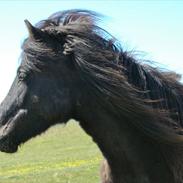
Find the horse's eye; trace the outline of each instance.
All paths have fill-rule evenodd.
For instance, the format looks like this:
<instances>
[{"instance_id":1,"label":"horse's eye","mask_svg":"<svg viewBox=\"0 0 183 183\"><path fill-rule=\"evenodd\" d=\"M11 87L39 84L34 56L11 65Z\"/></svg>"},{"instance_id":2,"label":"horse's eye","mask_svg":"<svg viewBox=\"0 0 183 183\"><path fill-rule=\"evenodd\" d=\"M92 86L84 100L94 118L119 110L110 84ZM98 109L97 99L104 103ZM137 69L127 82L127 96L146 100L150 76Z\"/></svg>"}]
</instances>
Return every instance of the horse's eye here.
<instances>
[{"instance_id":1,"label":"horse's eye","mask_svg":"<svg viewBox=\"0 0 183 183\"><path fill-rule=\"evenodd\" d=\"M22 72L18 72L18 77L19 81L23 81L26 77L26 73Z\"/></svg>"},{"instance_id":2,"label":"horse's eye","mask_svg":"<svg viewBox=\"0 0 183 183\"><path fill-rule=\"evenodd\" d=\"M27 78L27 73L24 68L20 66L17 71L18 80L21 81L25 80L26 76Z\"/></svg>"}]
</instances>

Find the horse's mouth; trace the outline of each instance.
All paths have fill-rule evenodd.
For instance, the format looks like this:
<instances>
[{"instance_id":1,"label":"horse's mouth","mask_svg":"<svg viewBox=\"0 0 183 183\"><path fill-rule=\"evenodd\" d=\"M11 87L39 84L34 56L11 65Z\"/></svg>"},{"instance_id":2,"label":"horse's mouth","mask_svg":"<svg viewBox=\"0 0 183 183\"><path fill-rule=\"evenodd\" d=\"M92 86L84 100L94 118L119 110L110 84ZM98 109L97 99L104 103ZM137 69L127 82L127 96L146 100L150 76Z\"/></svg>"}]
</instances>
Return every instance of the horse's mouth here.
<instances>
[{"instance_id":1,"label":"horse's mouth","mask_svg":"<svg viewBox=\"0 0 183 183\"><path fill-rule=\"evenodd\" d=\"M17 151L18 149L18 145L15 134L15 130L19 124L22 119L22 118L27 112L28 111L22 109L18 111L17 114L6 123L2 126L0 128L0 151L8 153L13 153Z\"/></svg>"},{"instance_id":2,"label":"horse's mouth","mask_svg":"<svg viewBox=\"0 0 183 183\"><path fill-rule=\"evenodd\" d=\"M2 138L0 141L0 151L7 153L13 153L17 152L18 148L18 145L14 144L8 137L6 138Z\"/></svg>"}]
</instances>

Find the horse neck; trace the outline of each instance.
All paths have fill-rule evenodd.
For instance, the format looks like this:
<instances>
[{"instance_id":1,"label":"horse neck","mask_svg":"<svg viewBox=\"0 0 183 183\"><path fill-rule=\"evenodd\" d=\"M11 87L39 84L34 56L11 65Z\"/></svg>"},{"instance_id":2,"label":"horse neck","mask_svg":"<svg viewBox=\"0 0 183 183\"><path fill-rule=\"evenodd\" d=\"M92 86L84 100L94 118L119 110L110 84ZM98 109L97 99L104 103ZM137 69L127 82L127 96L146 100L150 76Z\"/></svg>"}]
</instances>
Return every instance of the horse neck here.
<instances>
[{"instance_id":1,"label":"horse neck","mask_svg":"<svg viewBox=\"0 0 183 183\"><path fill-rule=\"evenodd\" d=\"M118 119L113 115L103 110L100 106L95 104L91 102L87 102L86 106L78 111L80 115L78 115L77 119L80 123L81 127L90 135L97 144L107 161L111 170L112 178L114 183L148 183L152 182L161 183L173 183L173 177L159 149L158 145L148 138L141 133L132 126L128 125L130 123Z\"/></svg>"}]
</instances>

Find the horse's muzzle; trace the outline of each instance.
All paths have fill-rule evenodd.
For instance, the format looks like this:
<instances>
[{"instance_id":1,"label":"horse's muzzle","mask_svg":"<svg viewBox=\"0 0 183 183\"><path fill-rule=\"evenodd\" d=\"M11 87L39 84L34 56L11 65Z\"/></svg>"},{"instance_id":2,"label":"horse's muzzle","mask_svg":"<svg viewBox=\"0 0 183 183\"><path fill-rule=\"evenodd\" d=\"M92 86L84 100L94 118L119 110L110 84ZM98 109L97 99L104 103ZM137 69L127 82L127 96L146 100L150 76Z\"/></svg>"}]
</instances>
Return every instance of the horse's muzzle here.
<instances>
[{"instance_id":1,"label":"horse's muzzle","mask_svg":"<svg viewBox=\"0 0 183 183\"><path fill-rule=\"evenodd\" d=\"M16 128L19 127L19 123L21 122L23 117L27 114L27 110L21 109L16 113L17 114L13 117L12 117L5 123L0 127L0 151L8 153L12 153L16 152L18 148L18 144L16 142Z\"/></svg>"}]
</instances>

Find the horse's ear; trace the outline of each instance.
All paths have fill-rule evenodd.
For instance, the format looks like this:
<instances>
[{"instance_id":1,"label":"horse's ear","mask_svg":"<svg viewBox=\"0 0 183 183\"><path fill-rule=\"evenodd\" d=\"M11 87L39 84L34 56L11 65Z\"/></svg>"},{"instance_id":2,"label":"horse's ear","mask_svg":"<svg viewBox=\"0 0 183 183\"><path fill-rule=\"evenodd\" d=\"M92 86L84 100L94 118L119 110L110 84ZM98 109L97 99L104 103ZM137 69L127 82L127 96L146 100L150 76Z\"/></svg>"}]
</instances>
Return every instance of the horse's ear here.
<instances>
[{"instance_id":1,"label":"horse's ear","mask_svg":"<svg viewBox=\"0 0 183 183\"><path fill-rule=\"evenodd\" d=\"M28 20L24 20L25 23L29 33L29 37L36 40L41 40L43 35L43 32L39 29L33 26Z\"/></svg>"}]
</instances>

